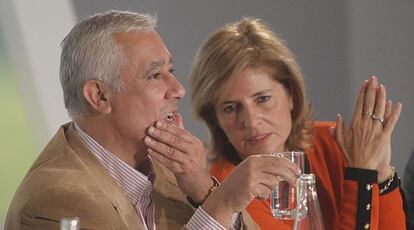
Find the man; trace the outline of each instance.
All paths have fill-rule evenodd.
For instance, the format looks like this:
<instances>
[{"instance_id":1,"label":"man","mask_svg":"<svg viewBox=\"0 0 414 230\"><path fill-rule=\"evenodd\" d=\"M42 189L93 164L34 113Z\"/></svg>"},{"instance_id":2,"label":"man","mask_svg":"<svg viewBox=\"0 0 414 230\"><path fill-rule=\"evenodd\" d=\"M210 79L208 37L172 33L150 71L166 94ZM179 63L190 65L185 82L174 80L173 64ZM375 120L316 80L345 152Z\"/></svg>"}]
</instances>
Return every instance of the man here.
<instances>
[{"instance_id":1,"label":"man","mask_svg":"<svg viewBox=\"0 0 414 230\"><path fill-rule=\"evenodd\" d=\"M254 159L240 167L240 172L219 186L208 174L202 143L183 128L181 117L177 111L177 103L185 94L184 88L174 76L172 58L159 35L154 29L156 22L152 16L130 12L110 11L87 18L76 25L62 42L60 78L64 94L65 105L73 121L62 126L35 161L16 192L6 218L5 229L56 229L62 217L80 217L81 229L176 229L184 227L191 229L256 228L254 223L242 211L254 197L267 197L276 180L276 176L265 176L267 183L251 174L258 167L264 167ZM177 154L175 146L183 146L196 151L184 154ZM294 184L295 177L286 172L284 178ZM274 166L270 160L260 159L264 163ZM173 133L181 137L172 139L169 133ZM169 156L176 162L162 156ZM251 179L240 178L245 176Z\"/></svg>"}]
</instances>

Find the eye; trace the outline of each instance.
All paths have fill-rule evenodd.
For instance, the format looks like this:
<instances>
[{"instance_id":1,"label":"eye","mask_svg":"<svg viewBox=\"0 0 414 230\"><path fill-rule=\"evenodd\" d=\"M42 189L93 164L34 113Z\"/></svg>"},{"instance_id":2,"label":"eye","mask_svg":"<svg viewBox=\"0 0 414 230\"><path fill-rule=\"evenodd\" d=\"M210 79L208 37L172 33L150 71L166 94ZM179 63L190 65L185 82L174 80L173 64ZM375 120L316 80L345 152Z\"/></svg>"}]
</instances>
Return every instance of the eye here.
<instances>
[{"instance_id":1,"label":"eye","mask_svg":"<svg viewBox=\"0 0 414 230\"><path fill-rule=\"evenodd\" d=\"M256 102L260 103L268 101L270 98L270 96L266 95L262 95L264 96L260 96L256 98Z\"/></svg>"},{"instance_id":2,"label":"eye","mask_svg":"<svg viewBox=\"0 0 414 230\"><path fill-rule=\"evenodd\" d=\"M240 108L235 104L230 104L232 105L228 105L224 107L223 111L226 113L231 113L236 111Z\"/></svg>"},{"instance_id":3,"label":"eye","mask_svg":"<svg viewBox=\"0 0 414 230\"><path fill-rule=\"evenodd\" d=\"M157 73L150 75L150 77L148 78L153 79L159 79L161 77L161 73Z\"/></svg>"},{"instance_id":4,"label":"eye","mask_svg":"<svg viewBox=\"0 0 414 230\"><path fill-rule=\"evenodd\" d=\"M172 74L174 74L175 71L177 71L173 68L172 68L168 71Z\"/></svg>"}]
</instances>

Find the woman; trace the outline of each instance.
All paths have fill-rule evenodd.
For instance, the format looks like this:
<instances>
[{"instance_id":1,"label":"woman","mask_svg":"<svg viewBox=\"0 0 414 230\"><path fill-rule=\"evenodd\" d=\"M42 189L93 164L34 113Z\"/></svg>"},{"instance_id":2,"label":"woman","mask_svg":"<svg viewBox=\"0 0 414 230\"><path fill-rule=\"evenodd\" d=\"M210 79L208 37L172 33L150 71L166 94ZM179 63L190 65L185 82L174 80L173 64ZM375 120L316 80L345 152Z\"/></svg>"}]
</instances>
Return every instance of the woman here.
<instances>
[{"instance_id":1,"label":"woman","mask_svg":"<svg viewBox=\"0 0 414 230\"><path fill-rule=\"evenodd\" d=\"M192 99L195 114L207 124L212 138L212 153L218 155L212 164L211 173L223 182L236 166L253 155L294 150L305 150L308 164L306 171L316 175L317 189L326 229L405 229L405 218L398 177L390 164L390 137L403 107L399 103L393 107L391 101L386 101L386 91L384 86L379 84L375 76L362 83L349 129L345 127L342 117L338 115L336 123L330 122L313 122L305 92L302 74L292 54L280 38L258 19L247 18L233 24L226 25L210 35L199 51L194 61L191 73ZM262 229L292 229L292 221L281 221L273 218L269 208L269 200L254 199L246 209ZM336 124L335 138L331 134Z\"/></svg>"}]
</instances>

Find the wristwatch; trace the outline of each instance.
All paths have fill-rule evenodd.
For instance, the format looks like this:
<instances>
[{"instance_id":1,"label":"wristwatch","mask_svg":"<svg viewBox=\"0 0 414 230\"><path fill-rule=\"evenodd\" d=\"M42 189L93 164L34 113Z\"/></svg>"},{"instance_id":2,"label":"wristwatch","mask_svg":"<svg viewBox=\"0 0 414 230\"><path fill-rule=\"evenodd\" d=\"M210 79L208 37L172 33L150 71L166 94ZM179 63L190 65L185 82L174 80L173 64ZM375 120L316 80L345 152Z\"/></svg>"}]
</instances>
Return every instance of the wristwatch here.
<instances>
[{"instance_id":1,"label":"wristwatch","mask_svg":"<svg viewBox=\"0 0 414 230\"><path fill-rule=\"evenodd\" d=\"M202 205L207 198L211 195L214 190L218 188L220 184L218 180L213 176L211 176L213 183L212 187L210 187L207 194L204 198L200 203L196 202L190 197L188 196L186 197L188 202L195 208L197 208Z\"/></svg>"}]
</instances>

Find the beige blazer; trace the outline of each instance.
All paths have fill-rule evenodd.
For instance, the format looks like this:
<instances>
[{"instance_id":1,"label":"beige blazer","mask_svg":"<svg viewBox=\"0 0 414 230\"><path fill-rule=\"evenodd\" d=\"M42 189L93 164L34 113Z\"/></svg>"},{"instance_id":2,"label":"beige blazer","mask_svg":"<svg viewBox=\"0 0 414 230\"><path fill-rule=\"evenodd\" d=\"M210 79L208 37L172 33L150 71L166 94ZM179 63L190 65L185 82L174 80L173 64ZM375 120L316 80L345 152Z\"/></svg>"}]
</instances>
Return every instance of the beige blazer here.
<instances>
[{"instance_id":1,"label":"beige blazer","mask_svg":"<svg viewBox=\"0 0 414 230\"><path fill-rule=\"evenodd\" d=\"M144 226L137 214L135 209L123 191L91 152L85 146L75 130L72 122L61 127L35 161L20 185L15 194L6 217L5 230L33 229L58 229L59 221L62 217L80 217L81 229L112 229L117 230L144 229ZM187 223L195 211L186 200L184 195L178 188L174 175L166 168L159 163L154 162L156 177L152 194L156 206L155 215L157 229L180 229ZM244 211L242 215L243 229L256 229L256 225Z\"/></svg>"}]
</instances>

